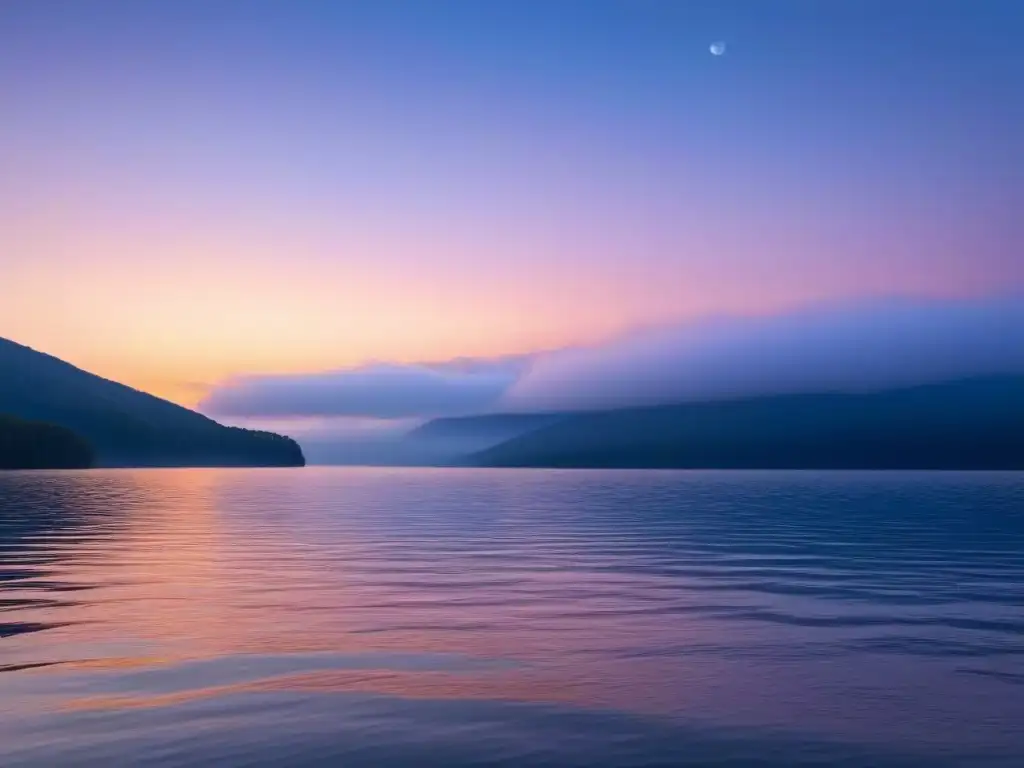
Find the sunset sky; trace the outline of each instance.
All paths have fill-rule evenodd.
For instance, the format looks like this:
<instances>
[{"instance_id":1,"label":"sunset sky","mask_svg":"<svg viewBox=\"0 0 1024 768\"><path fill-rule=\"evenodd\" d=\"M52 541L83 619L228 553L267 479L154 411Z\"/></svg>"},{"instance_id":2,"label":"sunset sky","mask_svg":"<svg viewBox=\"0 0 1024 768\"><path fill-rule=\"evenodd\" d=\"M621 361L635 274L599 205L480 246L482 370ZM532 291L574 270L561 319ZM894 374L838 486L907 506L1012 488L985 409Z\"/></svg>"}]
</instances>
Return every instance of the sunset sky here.
<instances>
[{"instance_id":1,"label":"sunset sky","mask_svg":"<svg viewBox=\"0 0 1024 768\"><path fill-rule=\"evenodd\" d=\"M0 0L0 334L99 373L191 406L200 402L221 382L241 376L315 374L378 361L393 364L500 357L604 341L633 329L722 315L756 316L894 295L937 300L1007 296L1024 291L1024 2L1008 0ZM728 47L721 57L708 50L718 40Z\"/></svg>"}]
</instances>

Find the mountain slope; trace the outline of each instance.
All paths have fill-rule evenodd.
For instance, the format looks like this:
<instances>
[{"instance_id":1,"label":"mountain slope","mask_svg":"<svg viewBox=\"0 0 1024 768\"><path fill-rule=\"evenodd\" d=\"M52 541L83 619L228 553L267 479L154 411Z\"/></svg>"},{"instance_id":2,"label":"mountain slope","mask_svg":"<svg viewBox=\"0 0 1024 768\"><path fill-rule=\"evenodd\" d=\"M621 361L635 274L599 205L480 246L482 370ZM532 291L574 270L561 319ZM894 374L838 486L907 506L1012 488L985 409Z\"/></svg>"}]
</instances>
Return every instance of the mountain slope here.
<instances>
[{"instance_id":1,"label":"mountain slope","mask_svg":"<svg viewBox=\"0 0 1024 768\"><path fill-rule=\"evenodd\" d=\"M495 414L479 416L447 417L434 419L409 432L405 437L404 444L433 451L438 456L446 456L449 463L469 455L557 422L565 414Z\"/></svg>"},{"instance_id":2,"label":"mountain slope","mask_svg":"<svg viewBox=\"0 0 1024 768\"><path fill-rule=\"evenodd\" d=\"M775 396L578 414L475 454L470 461L478 466L709 468L847 468L1024 469L1024 376L998 376L866 394L818 394Z\"/></svg>"},{"instance_id":3,"label":"mountain slope","mask_svg":"<svg viewBox=\"0 0 1024 768\"><path fill-rule=\"evenodd\" d=\"M81 437L66 428L44 423L26 421L0 414L0 469L78 469L92 466L94 459L92 448Z\"/></svg>"},{"instance_id":4,"label":"mountain slope","mask_svg":"<svg viewBox=\"0 0 1024 768\"><path fill-rule=\"evenodd\" d=\"M81 370L56 358L0 338L0 411L23 419L46 422L66 427L85 438L95 449L97 463L106 466L162 466L167 465L218 466L299 466L305 463L301 450L293 440L276 434L226 427L193 411Z\"/></svg>"}]
</instances>

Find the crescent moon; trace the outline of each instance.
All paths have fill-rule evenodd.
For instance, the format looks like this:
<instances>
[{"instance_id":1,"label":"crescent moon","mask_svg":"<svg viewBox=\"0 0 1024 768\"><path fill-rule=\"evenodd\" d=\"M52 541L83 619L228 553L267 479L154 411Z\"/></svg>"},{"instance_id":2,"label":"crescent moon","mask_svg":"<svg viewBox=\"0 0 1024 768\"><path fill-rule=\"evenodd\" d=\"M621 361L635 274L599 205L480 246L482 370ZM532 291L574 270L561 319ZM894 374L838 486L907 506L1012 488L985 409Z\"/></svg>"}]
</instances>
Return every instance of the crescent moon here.
<instances>
[{"instance_id":1,"label":"crescent moon","mask_svg":"<svg viewBox=\"0 0 1024 768\"><path fill-rule=\"evenodd\" d=\"M720 56L724 54L726 50L726 44L723 42L716 42L711 44L709 51L716 56Z\"/></svg>"}]
</instances>

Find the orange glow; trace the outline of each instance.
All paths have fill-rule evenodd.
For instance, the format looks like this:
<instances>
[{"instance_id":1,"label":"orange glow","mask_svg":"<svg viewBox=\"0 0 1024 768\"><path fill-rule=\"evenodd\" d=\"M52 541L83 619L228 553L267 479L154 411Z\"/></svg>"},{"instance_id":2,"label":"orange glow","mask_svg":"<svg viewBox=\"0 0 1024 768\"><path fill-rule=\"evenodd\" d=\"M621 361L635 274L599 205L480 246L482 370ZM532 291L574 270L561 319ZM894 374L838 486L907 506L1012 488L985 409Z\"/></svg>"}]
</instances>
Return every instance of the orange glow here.
<instances>
[{"instance_id":1,"label":"orange glow","mask_svg":"<svg viewBox=\"0 0 1024 768\"><path fill-rule=\"evenodd\" d=\"M754 232L734 228L727 216L707 230L646 242L613 226L606 241L587 236L579 243L564 233L505 228L495 232L470 217L453 231L420 223L406 231L393 231L383 222L330 221L311 211L283 211L276 217L244 217L238 212L163 209L141 191L134 201L131 186L95 200L74 185L66 190L57 185L46 202L24 200L0 216L6 248L20 257L5 267L0 304L0 334L57 356L93 372L188 405L196 405L211 386L235 375L304 373L343 368L377 360L403 363L516 354L598 341L638 325L662 323L703 314L772 312L801 302L912 287L916 293L949 294L950 274L884 269L865 271L854 288L831 260L778 262L778 254L794 249L808 254L822 245L778 226ZM958 284L960 294L991 289L966 275ZM663 252L665 258L635 260L637 249Z\"/></svg>"}]
</instances>

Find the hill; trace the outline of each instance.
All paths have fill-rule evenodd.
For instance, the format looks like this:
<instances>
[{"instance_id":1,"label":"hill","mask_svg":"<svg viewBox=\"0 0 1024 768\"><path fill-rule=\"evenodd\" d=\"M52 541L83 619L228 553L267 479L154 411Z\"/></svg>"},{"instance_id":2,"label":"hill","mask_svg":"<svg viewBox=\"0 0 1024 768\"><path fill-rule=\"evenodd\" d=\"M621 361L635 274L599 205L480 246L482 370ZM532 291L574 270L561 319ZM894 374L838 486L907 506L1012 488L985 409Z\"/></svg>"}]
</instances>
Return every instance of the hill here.
<instances>
[{"instance_id":1,"label":"hill","mask_svg":"<svg viewBox=\"0 0 1024 768\"><path fill-rule=\"evenodd\" d=\"M103 466L300 466L305 463L300 447L291 439L273 433L226 427L198 413L118 383L93 375L58 359L5 339L0 339L0 411L25 420L44 422L70 429L82 437L94 448L96 464Z\"/></svg>"},{"instance_id":2,"label":"hill","mask_svg":"<svg viewBox=\"0 0 1024 768\"><path fill-rule=\"evenodd\" d=\"M1007 469L1024 469L1024 376L995 376L956 382L861 394L807 394L764 397L575 414L477 453L468 460L475 466L511 467L676 468Z\"/></svg>"},{"instance_id":3,"label":"hill","mask_svg":"<svg viewBox=\"0 0 1024 768\"><path fill-rule=\"evenodd\" d=\"M439 455L449 456L449 462L457 457L469 455L549 425L563 418L563 414L494 414L479 416L449 417L434 419L411 431L405 437L405 443L432 450Z\"/></svg>"},{"instance_id":4,"label":"hill","mask_svg":"<svg viewBox=\"0 0 1024 768\"><path fill-rule=\"evenodd\" d=\"M0 469L75 469L92 467L94 460L93 450L86 441L70 430L56 425L22 420L0 414Z\"/></svg>"},{"instance_id":5,"label":"hill","mask_svg":"<svg viewBox=\"0 0 1024 768\"><path fill-rule=\"evenodd\" d=\"M303 440L303 448L309 462L315 464L370 466L402 466L435 467L464 466L466 456L552 422L557 416L526 414L500 414L477 417L447 417L435 419L411 429L386 429L346 435L328 434L321 435L307 434Z\"/></svg>"}]
</instances>

